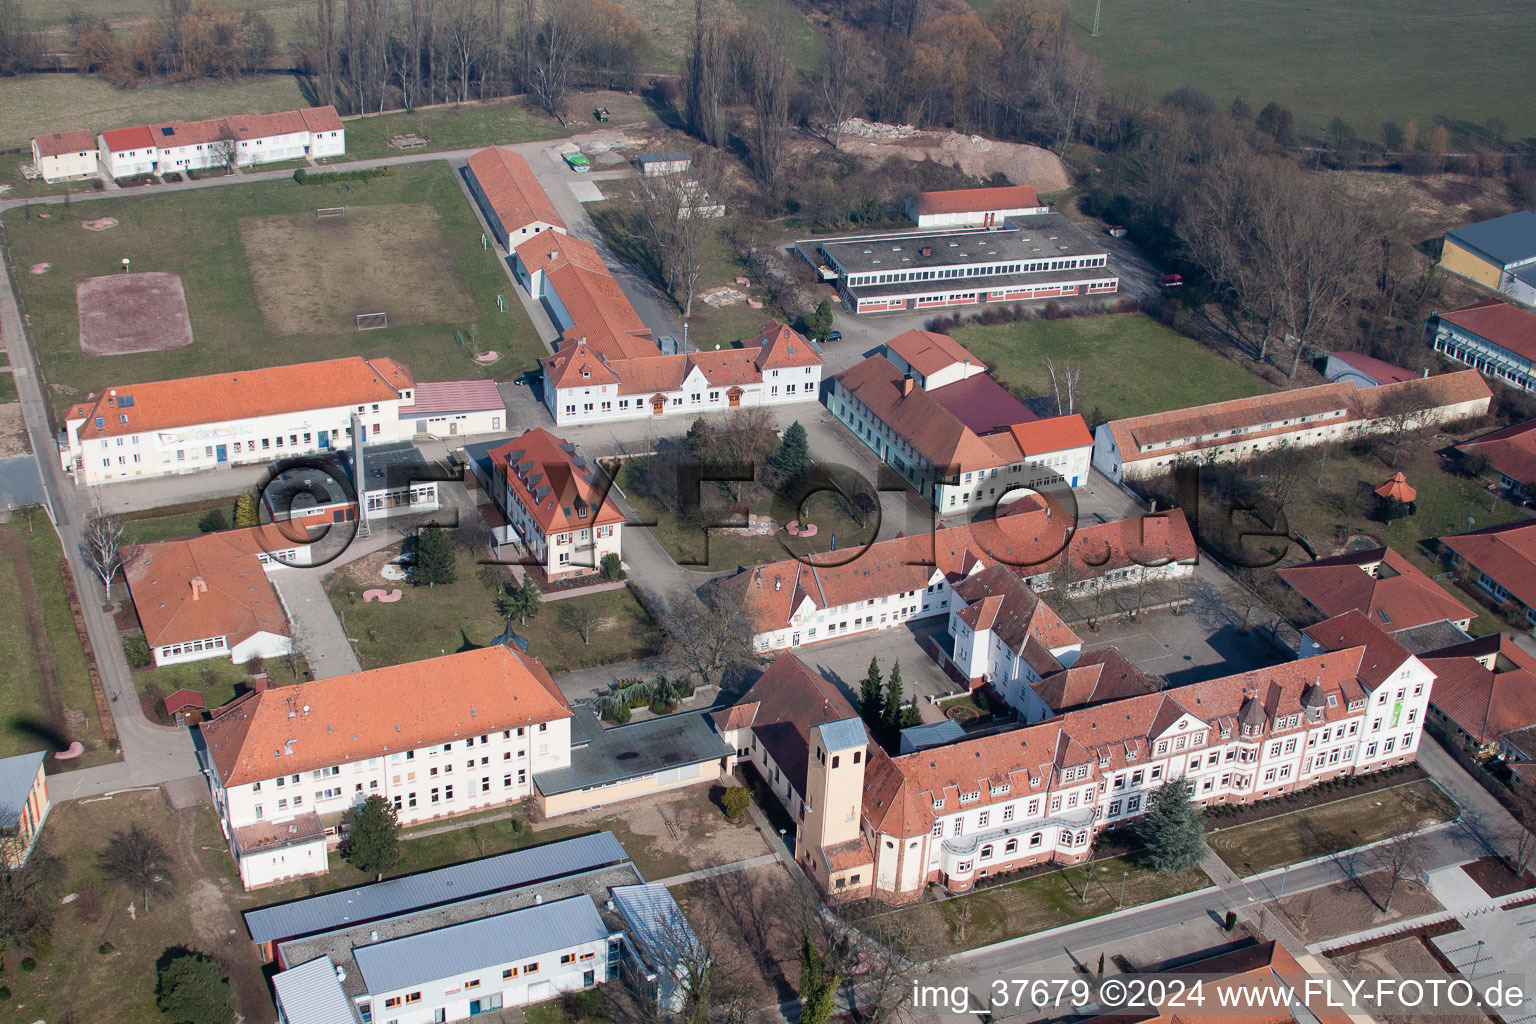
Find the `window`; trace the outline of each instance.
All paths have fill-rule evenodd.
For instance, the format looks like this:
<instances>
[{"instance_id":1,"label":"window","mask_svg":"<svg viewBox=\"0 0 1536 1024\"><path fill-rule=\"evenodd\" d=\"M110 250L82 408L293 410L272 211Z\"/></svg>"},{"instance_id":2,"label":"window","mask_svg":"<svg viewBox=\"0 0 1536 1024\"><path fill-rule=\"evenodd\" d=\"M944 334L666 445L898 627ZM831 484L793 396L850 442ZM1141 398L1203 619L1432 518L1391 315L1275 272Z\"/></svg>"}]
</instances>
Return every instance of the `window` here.
<instances>
[{"instance_id":1,"label":"window","mask_svg":"<svg viewBox=\"0 0 1536 1024\"><path fill-rule=\"evenodd\" d=\"M420 1001L422 996L420 991L407 994L404 998L405 1003L409 1005Z\"/></svg>"},{"instance_id":2,"label":"window","mask_svg":"<svg viewBox=\"0 0 1536 1024\"><path fill-rule=\"evenodd\" d=\"M401 997L390 997L385 1000L384 1006L387 1008L394 1008L400 1006L402 1001Z\"/></svg>"},{"instance_id":3,"label":"window","mask_svg":"<svg viewBox=\"0 0 1536 1024\"><path fill-rule=\"evenodd\" d=\"M575 962L576 957L574 953L569 953L565 954L562 954L560 958L560 963L563 965Z\"/></svg>"},{"instance_id":4,"label":"window","mask_svg":"<svg viewBox=\"0 0 1536 1024\"><path fill-rule=\"evenodd\" d=\"M470 989L474 989L480 987L481 983L480 979L472 979L464 983L463 988L467 990Z\"/></svg>"},{"instance_id":5,"label":"window","mask_svg":"<svg viewBox=\"0 0 1536 1024\"><path fill-rule=\"evenodd\" d=\"M509 979L517 976L519 972L517 967L513 967L502 970L502 979Z\"/></svg>"},{"instance_id":6,"label":"window","mask_svg":"<svg viewBox=\"0 0 1536 1024\"><path fill-rule=\"evenodd\" d=\"M1043 833L1038 832L1031 835L1029 839L1029 846L1031 849L1039 847L1042 843L1043 839Z\"/></svg>"},{"instance_id":7,"label":"window","mask_svg":"<svg viewBox=\"0 0 1536 1024\"><path fill-rule=\"evenodd\" d=\"M536 961L523 965L522 972L525 975L535 973L537 973L539 969L539 963Z\"/></svg>"}]
</instances>

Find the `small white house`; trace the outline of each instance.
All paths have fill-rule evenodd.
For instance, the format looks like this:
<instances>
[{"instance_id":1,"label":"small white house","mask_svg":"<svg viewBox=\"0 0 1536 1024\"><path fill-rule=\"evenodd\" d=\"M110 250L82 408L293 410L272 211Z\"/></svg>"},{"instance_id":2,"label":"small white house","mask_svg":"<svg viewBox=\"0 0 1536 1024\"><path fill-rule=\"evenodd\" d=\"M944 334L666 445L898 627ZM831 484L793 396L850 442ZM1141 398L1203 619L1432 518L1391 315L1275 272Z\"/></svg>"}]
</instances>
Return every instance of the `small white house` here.
<instances>
[{"instance_id":1,"label":"small white house","mask_svg":"<svg viewBox=\"0 0 1536 1024\"><path fill-rule=\"evenodd\" d=\"M691 169L691 157L683 150L664 153L642 153L637 156L636 162L643 174L648 176L686 172Z\"/></svg>"},{"instance_id":2,"label":"small white house","mask_svg":"<svg viewBox=\"0 0 1536 1024\"><path fill-rule=\"evenodd\" d=\"M31 141L32 161L43 180L49 183L92 177L97 173L97 144L94 136L86 129L33 137Z\"/></svg>"},{"instance_id":3,"label":"small white house","mask_svg":"<svg viewBox=\"0 0 1536 1024\"><path fill-rule=\"evenodd\" d=\"M110 178L119 179L154 173L157 165L158 149L149 125L141 125L129 128L109 130L98 135L98 157L101 168Z\"/></svg>"},{"instance_id":4,"label":"small white house","mask_svg":"<svg viewBox=\"0 0 1536 1024\"><path fill-rule=\"evenodd\" d=\"M1050 207L1040 203L1032 186L1012 186L923 192L907 200L906 213L920 228L1001 227L1008 218L1050 213Z\"/></svg>"}]
</instances>

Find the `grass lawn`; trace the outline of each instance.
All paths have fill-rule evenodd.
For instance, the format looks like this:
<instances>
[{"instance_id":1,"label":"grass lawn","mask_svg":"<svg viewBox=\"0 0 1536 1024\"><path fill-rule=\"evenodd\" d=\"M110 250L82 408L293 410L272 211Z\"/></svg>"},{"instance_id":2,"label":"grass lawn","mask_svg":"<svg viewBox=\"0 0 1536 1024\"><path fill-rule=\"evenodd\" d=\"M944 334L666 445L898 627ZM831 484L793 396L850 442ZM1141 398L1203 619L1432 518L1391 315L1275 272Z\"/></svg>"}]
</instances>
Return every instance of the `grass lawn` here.
<instances>
[{"instance_id":1,"label":"grass lawn","mask_svg":"<svg viewBox=\"0 0 1536 1024\"><path fill-rule=\"evenodd\" d=\"M78 738L87 750L80 758L65 762L49 760L49 771L97 765L118 760L118 756L104 744L87 670L83 646L67 602L58 564L63 554L57 534L41 509L17 513L10 523L0 525L0 709L0 757L42 749L55 750Z\"/></svg>"},{"instance_id":2,"label":"grass lawn","mask_svg":"<svg viewBox=\"0 0 1536 1024\"><path fill-rule=\"evenodd\" d=\"M954 338L996 368L997 377L1030 396L1049 392L1049 377L1041 361L1045 359L1078 363L1084 367L1085 406L1111 420L1261 394L1271 389L1240 366L1139 314L1093 316L1052 321L1038 320L993 326L964 328L953 332Z\"/></svg>"},{"instance_id":3,"label":"grass lawn","mask_svg":"<svg viewBox=\"0 0 1536 1024\"><path fill-rule=\"evenodd\" d=\"M361 601L361 591L378 579L378 568L390 553L385 551L348 565L327 579L327 589L364 668L398 664L485 646L503 631L506 622L494 609L494 592L481 581L470 558L461 552L457 582L429 587L406 587L403 600L392 604ZM656 630L628 588L543 603L538 615L516 629L530 640L529 651L553 673L635 659L652 653ZM562 623L564 609L583 605L596 609L601 621L585 645L571 628Z\"/></svg>"},{"instance_id":4,"label":"grass lawn","mask_svg":"<svg viewBox=\"0 0 1536 1024\"><path fill-rule=\"evenodd\" d=\"M532 368L546 351L518 303L512 302L504 315L496 310L495 297L513 287L495 258L481 249L479 224L451 169L436 162L400 167L391 176L360 182L305 187L288 180L243 184L188 193L105 200L67 209L54 208L46 221L16 209L4 217L15 264L53 263L46 275L21 275L18 282L45 377L58 390L61 407L75 395L112 385L352 355L392 356L410 366L420 380L449 380L481 376L512 377ZM358 332L349 328L277 337L265 330L262 311L284 303L283 295L261 294L255 287L240 227L241 219L312 213L318 207L405 204L429 207L444 246L437 250L433 277L460 280L471 298L474 319ZM89 359L80 352L74 289L80 279L119 272L122 257L132 258L134 270L178 271L184 284L195 341L189 348ZM370 254L399 289L409 289L414 274L407 255ZM472 333L479 348L501 351L502 359L484 369L455 340L455 330ZM87 237L79 221L104 216L120 221L103 235Z\"/></svg>"},{"instance_id":5,"label":"grass lawn","mask_svg":"<svg viewBox=\"0 0 1536 1024\"><path fill-rule=\"evenodd\" d=\"M0 372L0 404L15 402L18 397L13 373L8 372Z\"/></svg>"},{"instance_id":6,"label":"grass lawn","mask_svg":"<svg viewBox=\"0 0 1536 1024\"><path fill-rule=\"evenodd\" d=\"M118 1024L165 1024L155 1004L155 962L168 947L187 946L217 957L232 980L232 1001L248 1021L272 1019L273 1009L256 951L240 923L238 912L267 900L241 891L211 808L202 806L179 812L170 809L161 790L121 793L111 798L54 805L42 834L42 849L63 860L64 877L59 894L80 894L70 905L52 905L51 947L30 951L38 964L36 971L6 970L3 983L11 989L8 1005L25 1008L26 1020L60 1021L71 1008L77 1019L110 1019ZM143 897L105 876L96 859L110 837L135 825L159 837L168 852L173 891L169 898L152 897L147 909ZM6 967L21 963L22 951L7 950ZM112 1010L100 1018L93 1015L108 1005Z\"/></svg>"},{"instance_id":7,"label":"grass lawn","mask_svg":"<svg viewBox=\"0 0 1536 1024\"><path fill-rule=\"evenodd\" d=\"M1078 46L1103 60L1105 77L1114 84L1139 80L1153 99L1184 82L1208 91L1223 110L1239 94L1257 110L1272 100L1293 110L1301 127L1319 130L1339 115L1365 138L1379 140L1381 122L1416 120L1426 132L1436 115L1481 125L1494 116L1505 120L1513 138L1536 136L1536 110L1519 98L1517 66L1536 49L1536 28L1527 5L1516 0L1472 0L1448 6L1435 0L1417 0L1291 5L1222 0L1191 9L1181 0L1148 0L1144 3L1103 5L1099 38L1090 37L1096 0L1072 0L1069 16Z\"/></svg>"},{"instance_id":8,"label":"grass lawn","mask_svg":"<svg viewBox=\"0 0 1536 1024\"><path fill-rule=\"evenodd\" d=\"M1201 870L1175 875L1159 875L1121 857L1111 857L981 890L968 895L924 902L880 916L888 920L894 916L907 931L920 958L930 959L1103 915L1118 910L1124 871L1124 905L1129 908L1201 889L1211 883ZM1085 872L1091 867L1087 899L1083 899Z\"/></svg>"},{"instance_id":9,"label":"grass lawn","mask_svg":"<svg viewBox=\"0 0 1536 1024\"><path fill-rule=\"evenodd\" d=\"M208 709L218 708L250 689L250 671L248 666L237 665L225 658L211 658L196 662L135 670L132 674L135 687L141 694L158 692L160 700L179 689L186 688L202 692ZM271 686L289 685L296 681L286 658L267 659L266 668ZM302 658L298 663L301 674L306 670ZM157 710L164 712L162 702ZM169 718L161 718L169 725Z\"/></svg>"},{"instance_id":10,"label":"grass lawn","mask_svg":"<svg viewBox=\"0 0 1536 1024\"><path fill-rule=\"evenodd\" d=\"M1405 785L1345 799L1210 833L1206 839L1213 850L1240 876L1251 875L1385 839L1401 833L1451 820L1459 810L1430 780L1420 780Z\"/></svg>"},{"instance_id":11,"label":"grass lawn","mask_svg":"<svg viewBox=\"0 0 1536 1024\"><path fill-rule=\"evenodd\" d=\"M0 79L0 147L27 146L32 135L83 128L96 131L173 119L195 119L251 112L275 112L309 106L294 77L285 75L257 76L229 82L209 82L181 85L148 85L121 91L99 77L62 74L35 74ZM56 12L60 21L68 14L68 5L37 4L36 9ZM158 12L159 4L145 0L148 17Z\"/></svg>"},{"instance_id":12,"label":"grass lawn","mask_svg":"<svg viewBox=\"0 0 1536 1024\"><path fill-rule=\"evenodd\" d=\"M643 70L676 73L681 65L693 30L694 6L692 0L619 0L645 31L645 46L641 54L640 65ZM767 19L781 12L785 19L786 48L796 70L811 72L817 67L824 44L816 27L787 0L720 0L706 8L725 23L741 18L756 24L768 24Z\"/></svg>"}]
</instances>

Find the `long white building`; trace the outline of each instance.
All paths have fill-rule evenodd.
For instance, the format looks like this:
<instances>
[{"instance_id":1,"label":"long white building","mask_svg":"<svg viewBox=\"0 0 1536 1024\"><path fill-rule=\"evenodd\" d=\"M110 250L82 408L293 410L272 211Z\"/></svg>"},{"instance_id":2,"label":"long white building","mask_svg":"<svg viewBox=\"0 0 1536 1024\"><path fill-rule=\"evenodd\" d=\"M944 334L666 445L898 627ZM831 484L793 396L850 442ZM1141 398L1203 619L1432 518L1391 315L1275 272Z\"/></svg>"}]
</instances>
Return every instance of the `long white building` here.
<instances>
[{"instance_id":1,"label":"long white building","mask_svg":"<svg viewBox=\"0 0 1536 1024\"><path fill-rule=\"evenodd\" d=\"M96 136L94 159L111 178L227 167L231 163L241 167L288 160L344 155L345 151L345 128L333 105L268 114L249 114L196 121L173 121L105 131Z\"/></svg>"},{"instance_id":2,"label":"long white building","mask_svg":"<svg viewBox=\"0 0 1536 1024\"><path fill-rule=\"evenodd\" d=\"M346 812L375 795L390 802L405 825L518 802L533 795L533 773L570 765L570 707L538 660L500 644L438 658L250 693L225 706L201 727L197 753L211 785L214 807L246 888L327 871L327 851Z\"/></svg>"}]
</instances>

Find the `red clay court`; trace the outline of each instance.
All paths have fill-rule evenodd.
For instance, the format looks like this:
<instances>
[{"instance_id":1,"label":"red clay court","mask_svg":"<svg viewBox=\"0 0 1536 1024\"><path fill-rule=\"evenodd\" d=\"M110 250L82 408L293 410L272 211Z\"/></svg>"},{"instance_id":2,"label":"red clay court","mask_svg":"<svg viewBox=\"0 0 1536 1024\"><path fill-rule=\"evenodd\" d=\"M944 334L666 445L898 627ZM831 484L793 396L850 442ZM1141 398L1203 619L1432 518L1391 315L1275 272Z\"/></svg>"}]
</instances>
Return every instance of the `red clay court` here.
<instances>
[{"instance_id":1,"label":"red clay court","mask_svg":"<svg viewBox=\"0 0 1536 1024\"><path fill-rule=\"evenodd\" d=\"M81 351L85 356L103 356L175 349L191 346L193 339L183 285L180 276L172 271L118 274L85 279L76 285Z\"/></svg>"}]
</instances>

